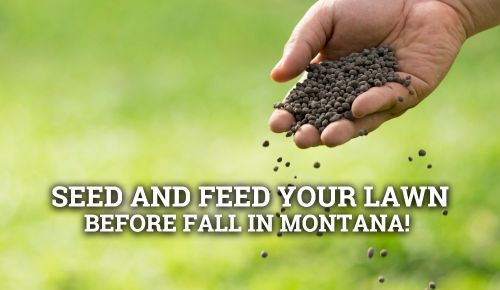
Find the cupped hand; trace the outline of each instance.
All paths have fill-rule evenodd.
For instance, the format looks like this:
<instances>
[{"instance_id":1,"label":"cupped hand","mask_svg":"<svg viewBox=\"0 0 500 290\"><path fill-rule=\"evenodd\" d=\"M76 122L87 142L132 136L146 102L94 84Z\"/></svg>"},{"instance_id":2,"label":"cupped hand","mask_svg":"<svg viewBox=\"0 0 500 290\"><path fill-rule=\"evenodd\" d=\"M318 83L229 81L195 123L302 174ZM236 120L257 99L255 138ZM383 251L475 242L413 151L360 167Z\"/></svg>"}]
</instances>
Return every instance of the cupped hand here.
<instances>
[{"instance_id":1,"label":"cupped hand","mask_svg":"<svg viewBox=\"0 0 500 290\"><path fill-rule=\"evenodd\" d=\"M399 63L401 77L411 76L411 85L407 88L398 83L390 82L380 87L374 87L357 97L352 106L352 112L355 119L351 121L344 119L329 124L321 134L313 125L305 124L295 133L294 140L298 147L305 148L322 144L331 147L342 144L358 136L361 130L372 131L386 121L403 114L406 110L415 106L434 90L447 73L466 38L466 32L458 14L453 8L440 1L368 0L320 0L312 6L295 28L284 49L283 56L270 75L275 81L282 82L290 80L302 73L310 62L319 62L323 60L334 60L354 52L384 44L391 46L395 50ZM279 133L288 131L294 121L293 115L285 110L276 109L270 117L269 124L272 131ZM403 102L397 99L403 95Z\"/></svg>"}]
</instances>

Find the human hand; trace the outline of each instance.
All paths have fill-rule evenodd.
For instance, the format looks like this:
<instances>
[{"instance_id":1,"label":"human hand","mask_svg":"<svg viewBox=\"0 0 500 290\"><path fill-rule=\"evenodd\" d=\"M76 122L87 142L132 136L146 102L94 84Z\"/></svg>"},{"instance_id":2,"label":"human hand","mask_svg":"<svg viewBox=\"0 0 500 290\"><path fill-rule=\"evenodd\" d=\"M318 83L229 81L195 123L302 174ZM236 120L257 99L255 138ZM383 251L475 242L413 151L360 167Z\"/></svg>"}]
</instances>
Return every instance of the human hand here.
<instances>
[{"instance_id":1,"label":"human hand","mask_svg":"<svg viewBox=\"0 0 500 290\"><path fill-rule=\"evenodd\" d=\"M374 87L357 97L352 106L354 121L343 119L329 124L321 134L313 125L305 124L296 132L294 139L297 147L306 148L323 144L330 147L342 144L359 135L360 130L372 131L386 121L401 115L407 110L415 106L434 90L447 73L467 36L467 28L457 10L440 1L396 0L361 0L357 1L347 0L320 0L314 4L295 28L284 50L283 57L273 70L271 75L274 80L280 82L288 81L302 72L310 62L319 62L323 60L332 60L363 49L387 44L395 50L399 63L401 77L411 76L412 82L408 89L398 83L390 82L380 87ZM275 110L269 120L271 130L278 133L288 131L294 121L293 115L285 110ZM405 97L403 102L398 101L399 96Z\"/></svg>"}]
</instances>

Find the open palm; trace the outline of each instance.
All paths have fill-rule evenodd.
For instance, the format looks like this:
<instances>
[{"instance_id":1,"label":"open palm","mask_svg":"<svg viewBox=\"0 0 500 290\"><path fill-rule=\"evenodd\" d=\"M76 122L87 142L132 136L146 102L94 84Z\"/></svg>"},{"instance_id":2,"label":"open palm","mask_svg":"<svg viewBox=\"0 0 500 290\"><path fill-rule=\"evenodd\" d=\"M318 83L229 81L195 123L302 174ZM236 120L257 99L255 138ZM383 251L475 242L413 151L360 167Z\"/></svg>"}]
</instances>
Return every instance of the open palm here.
<instances>
[{"instance_id":1,"label":"open palm","mask_svg":"<svg viewBox=\"0 0 500 290\"><path fill-rule=\"evenodd\" d=\"M345 119L329 124L321 134L313 125L305 124L296 133L294 138L298 147L305 148L322 144L329 146L336 146L342 144L359 135L360 130L372 131L386 121L403 113L416 105L434 90L447 73L466 38L465 30L456 11L441 1L367 0L354 1L350 0L317 1L306 14L294 30L285 48L283 56L272 72L272 79L282 82L290 80L300 74L311 61L333 60L353 52L358 52L366 48L388 44L395 50L400 66L401 76L412 75L412 84L407 88L397 83L390 82L381 87L374 87L357 97L352 106L352 111L355 121ZM278 133L288 131L294 121L293 115L285 110L274 110L269 122L271 130ZM403 102L398 101L398 96L403 96Z\"/></svg>"}]
</instances>

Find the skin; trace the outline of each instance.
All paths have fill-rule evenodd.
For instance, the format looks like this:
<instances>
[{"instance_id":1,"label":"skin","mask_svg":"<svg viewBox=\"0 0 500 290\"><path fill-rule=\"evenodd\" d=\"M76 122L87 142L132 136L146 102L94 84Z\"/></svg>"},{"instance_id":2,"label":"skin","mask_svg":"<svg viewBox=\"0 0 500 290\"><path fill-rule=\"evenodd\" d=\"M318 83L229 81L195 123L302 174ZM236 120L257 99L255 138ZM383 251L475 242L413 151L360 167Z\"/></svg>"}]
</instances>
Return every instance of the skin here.
<instances>
[{"instance_id":1,"label":"skin","mask_svg":"<svg viewBox=\"0 0 500 290\"><path fill-rule=\"evenodd\" d=\"M411 76L412 84L407 88L397 83L388 83L381 87L374 87L357 97L352 106L354 121L343 119L328 125L321 135L314 126L307 124L302 126L293 137L298 148L306 148L321 145L332 147L343 144L359 135L360 130L373 131L383 123L402 114L419 103L433 91L443 79L449 70L463 43L471 35L500 23L500 0L451 0L447 1L403 0L319 0L312 6L295 28L284 49L283 56L271 73L272 79L278 82L286 82L302 73L310 62L335 59L363 49L387 44L394 48L399 61L401 77ZM294 121L293 115L284 110L275 110L270 117L269 126L273 132L280 133L288 131ZM398 96L403 96L403 102L398 101Z\"/></svg>"}]
</instances>

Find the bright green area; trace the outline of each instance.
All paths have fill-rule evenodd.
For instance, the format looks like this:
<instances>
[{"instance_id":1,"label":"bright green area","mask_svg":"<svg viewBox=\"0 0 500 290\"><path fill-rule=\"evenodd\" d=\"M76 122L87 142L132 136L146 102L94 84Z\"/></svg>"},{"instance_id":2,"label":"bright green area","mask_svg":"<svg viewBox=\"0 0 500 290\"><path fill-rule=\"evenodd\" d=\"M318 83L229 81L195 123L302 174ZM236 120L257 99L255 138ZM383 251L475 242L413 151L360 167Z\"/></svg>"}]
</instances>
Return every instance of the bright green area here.
<instances>
[{"instance_id":1,"label":"bright green area","mask_svg":"<svg viewBox=\"0 0 500 290\"><path fill-rule=\"evenodd\" d=\"M437 281L440 289L500 289L500 139L498 133L500 105L500 28L493 29L469 39L444 82L424 103L369 135L336 149L319 148L303 151L296 149L290 140L267 131L266 124L271 105L285 94L290 84L273 84L268 76L292 28L312 1L96 1L33 1L3 0L0 4L0 260L0 290L104 289L392 289L424 289L430 279ZM183 183L194 187L201 183L262 183L270 186L291 182L294 174L304 183L346 183L355 185L374 184L378 189L387 184L447 183L453 188L449 216L443 217L439 210L413 210L412 233L401 235L297 235L278 238L273 235L102 235L94 236L82 234L82 211L52 209L48 192L55 183L117 183L127 190L140 183ZM365 253L369 245L390 250L388 258L368 261ZM279 155L292 162L292 167L275 173L271 169ZM423 146L429 152L426 158L416 158L416 151ZM271 254L265 261L258 256L263 248ZM263 138L272 141L268 149L260 147ZM320 171L311 167L315 160L323 162ZM382 286L376 280L380 273L387 278ZM426 162L433 162L432 170L425 169ZM407 162L407 155L414 155L414 163Z\"/></svg>"}]
</instances>

